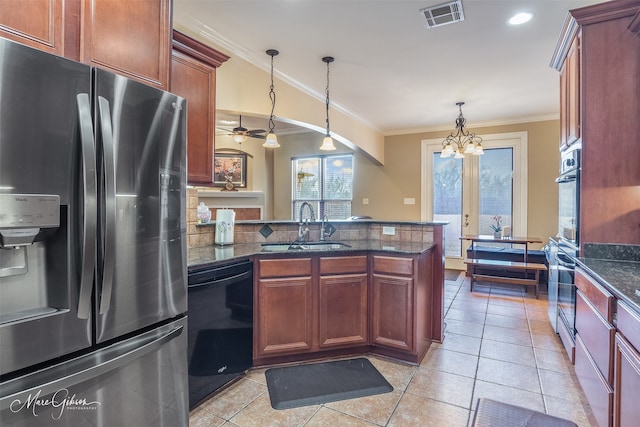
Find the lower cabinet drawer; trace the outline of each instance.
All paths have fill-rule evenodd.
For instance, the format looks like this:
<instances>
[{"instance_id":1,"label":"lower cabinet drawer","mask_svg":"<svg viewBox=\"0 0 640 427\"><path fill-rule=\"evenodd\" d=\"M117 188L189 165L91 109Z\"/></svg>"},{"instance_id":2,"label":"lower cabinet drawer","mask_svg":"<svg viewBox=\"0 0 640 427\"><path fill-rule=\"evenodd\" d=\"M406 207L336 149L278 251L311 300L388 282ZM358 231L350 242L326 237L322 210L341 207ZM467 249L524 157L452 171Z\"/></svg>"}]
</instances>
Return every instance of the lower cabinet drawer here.
<instances>
[{"instance_id":1,"label":"lower cabinet drawer","mask_svg":"<svg viewBox=\"0 0 640 427\"><path fill-rule=\"evenodd\" d=\"M636 349L640 349L640 317L630 308L624 303L618 301L617 308L617 327L619 331Z\"/></svg>"},{"instance_id":2,"label":"lower cabinet drawer","mask_svg":"<svg viewBox=\"0 0 640 427\"><path fill-rule=\"evenodd\" d=\"M615 332L615 328L605 320L579 289L576 296L576 331L581 337L582 341L589 352L595 364L609 384L613 384L613 365L612 360Z\"/></svg>"},{"instance_id":3,"label":"lower cabinet drawer","mask_svg":"<svg viewBox=\"0 0 640 427\"><path fill-rule=\"evenodd\" d=\"M613 405L613 390L607 381L602 375L588 352L582 339L578 333L576 337L575 372L590 405L594 415L600 427L608 427L612 425Z\"/></svg>"}]
</instances>

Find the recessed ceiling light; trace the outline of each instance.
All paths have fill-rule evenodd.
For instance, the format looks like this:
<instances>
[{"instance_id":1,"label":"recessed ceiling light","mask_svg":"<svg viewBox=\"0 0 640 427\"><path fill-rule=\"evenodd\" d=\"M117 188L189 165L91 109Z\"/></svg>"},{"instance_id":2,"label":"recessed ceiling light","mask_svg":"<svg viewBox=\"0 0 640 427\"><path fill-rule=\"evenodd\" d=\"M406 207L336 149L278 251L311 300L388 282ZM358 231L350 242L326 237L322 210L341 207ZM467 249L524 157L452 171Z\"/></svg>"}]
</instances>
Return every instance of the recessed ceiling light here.
<instances>
[{"instance_id":1,"label":"recessed ceiling light","mask_svg":"<svg viewBox=\"0 0 640 427\"><path fill-rule=\"evenodd\" d=\"M511 25L518 25L523 24L529 21L533 18L533 13L531 12L522 12L516 14L509 19L508 22Z\"/></svg>"}]
</instances>

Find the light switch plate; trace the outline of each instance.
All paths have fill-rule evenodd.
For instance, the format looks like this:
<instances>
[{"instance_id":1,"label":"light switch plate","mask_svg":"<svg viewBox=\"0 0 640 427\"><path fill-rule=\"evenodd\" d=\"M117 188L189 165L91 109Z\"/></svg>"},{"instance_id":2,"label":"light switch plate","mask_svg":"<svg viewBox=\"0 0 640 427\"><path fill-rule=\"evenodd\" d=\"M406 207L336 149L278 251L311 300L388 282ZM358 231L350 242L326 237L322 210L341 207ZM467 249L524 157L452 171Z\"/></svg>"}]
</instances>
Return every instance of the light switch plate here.
<instances>
[{"instance_id":1,"label":"light switch plate","mask_svg":"<svg viewBox=\"0 0 640 427\"><path fill-rule=\"evenodd\" d=\"M415 198L404 198L404 204L407 205L415 205Z\"/></svg>"}]
</instances>

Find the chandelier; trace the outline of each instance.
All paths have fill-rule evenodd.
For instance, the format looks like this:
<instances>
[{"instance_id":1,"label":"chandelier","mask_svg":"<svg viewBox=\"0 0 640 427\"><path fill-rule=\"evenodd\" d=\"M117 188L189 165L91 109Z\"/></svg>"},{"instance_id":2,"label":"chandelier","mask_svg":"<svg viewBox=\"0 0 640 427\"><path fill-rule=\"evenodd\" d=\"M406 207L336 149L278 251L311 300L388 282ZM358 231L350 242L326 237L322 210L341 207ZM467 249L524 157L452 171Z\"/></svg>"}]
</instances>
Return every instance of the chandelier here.
<instances>
[{"instance_id":1,"label":"chandelier","mask_svg":"<svg viewBox=\"0 0 640 427\"><path fill-rule=\"evenodd\" d=\"M456 131L451 133L443 142L442 145L441 157L446 158L452 155L457 159L465 157L464 154L482 155L484 152L481 144L482 139L472 132L467 131L464 127L467 120L463 116L461 109L465 102L457 102L456 104L459 108L459 114L456 120Z\"/></svg>"}]
</instances>

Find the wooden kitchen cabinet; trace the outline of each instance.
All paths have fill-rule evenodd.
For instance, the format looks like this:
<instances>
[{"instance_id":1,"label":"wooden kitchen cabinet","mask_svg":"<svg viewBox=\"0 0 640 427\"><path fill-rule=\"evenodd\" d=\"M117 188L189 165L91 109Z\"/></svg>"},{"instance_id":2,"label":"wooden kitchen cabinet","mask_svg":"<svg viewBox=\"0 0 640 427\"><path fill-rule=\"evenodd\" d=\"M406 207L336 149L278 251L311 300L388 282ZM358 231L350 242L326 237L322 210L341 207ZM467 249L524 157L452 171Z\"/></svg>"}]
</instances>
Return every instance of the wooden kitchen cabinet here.
<instances>
[{"instance_id":1,"label":"wooden kitchen cabinet","mask_svg":"<svg viewBox=\"0 0 640 427\"><path fill-rule=\"evenodd\" d=\"M83 0L81 18L80 47L80 62L100 67L164 90L168 90L169 84L172 25L171 17L172 7L172 0Z\"/></svg>"},{"instance_id":2,"label":"wooden kitchen cabinet","mask_svg":"<svg viewBox=\"0 0 640 427\"><path fill-rule=\"evenodd\" d=\"M570 11L553 55L551 65L561 73L561 148L580 141L582 147L581 165L579 237L582 243L640 244L640 230L637 212L640 197L636 189L640 179L640 169L632 159L637 159L640 130L640 105L637 101L640 85L637 66L640 62L640 40L637 36L640 25L640 0L621 0L600 3Z\"/></svg>"},{"instance_id":3,"label":"wooden kitchen cabinet","mask_svg":"<svg viewBox=\"0 0 640 427\"><path fill-rule=\"evenodd\" d=\"M561 137L560 141L561 149L565 148L576 142L580 139L580 36L578 33L572 41L565 60L564 65L560 73L560 96L561 114L560 119Z\"/></svg>"},{"instance_id":4,"label":"wooden kitchen cabinet","mask_svg":"<svg viewBox=\"0 0 640 427\"><path fill-rule=\"evenodd\" d=\"M368 305L367 300L368 294L367 255L360 256L324 257L319 258L320 267L319 292L319 348L324 349L346 346L361 345L368 345Z\"/></svg>"},{"instance_id":5,"label":"wooden kitchen cabinet","mask_svg":"<svg viewBox=\"0 0 640 427\"><path fill-rule=\"evenodd\" d=\"M411 353L414 347L413 338L413 324L412 320L414 275L412 258L396 257L373 255L373 261L374 271L372 281L372 343L379 346L390 347Z\"/></svg>"},{"instance_id":6,"label":"wooden kitchen cabinet","mask_svg":"<svg viewBox=\"0 0 640 427\"><path fill-rule=\"evenodd\" d=\"M0 36L54 54L78 59L77 55L78 49L72 49L71 57L65 50L65 36L78 38L79 23L78 18L79 4L62 0L0 0ZM76 10L75 15L64 13L73 6Z\"/></svg>"},{"instance_id":7,"label":"wooden kitchen cabinet","mask_svg":"<svg viewBox=\"0 0 640 427\"><path fill-rule=\"evenodd\" d=\"M311 271L311 258L267 259L257 261L257 273L258 279L256 292L257 310L258 315L254 340L254 359L277 355L285 355L311 351L316 340L313 332L316 325L313 292L313 285Z\"/></svg>"},{"instance_id":8,"label":"wooden kitchen cabinet","mask_svg":"<svg viewBox=\"0 0 640 427\"><path fill-rule=\"evenodd\" d=\"M612 425L613 401L613 396L614 392L611 386L599 370L582 340L579 334L576 337L575 360L575 372L578 379L595 417L600 427L607 427Z\"/></svg>"},{"instance_id":9,"label":"wooden kitchen cabinet","mask_svg":"<svg viewBox=\"0 0 640 427\"><path fill-rule=\"evenodd\" d=\"M173 51L171 65L171 92L183 97L187 100L187 167L188 183L200 185L213 185L213 161L215 145L215 106L216 84L216 68L226 61L229 57L175 30L173 36Z\"/></svg>"},{"instance_id":10,"label":"wooden kitchen cabinet","mask_svg":"<svg viewBox=\"0 0 640 427\"><path fill-rule=\"evenodd\" d=\"M112 71L119 74L165 90L169 88L169 77L172 27L171 18L172 0L0 0L0 35L48 52Z\"/></svg>"},{"instance_id":11,"label":"wooden kitchen cabinet","mask_svg":"<svg viewBox=\"0 0 640 427\"><path fill-rule=\"evenodd\" d=\"M256 366L297 361L322 357L338 356L371 352L419 364L433 339L434 252L429 251L419 255L390 255L361 253L337 254L316 254L298 257L270 255L256 259L254 266L256 281L254 300L258 302L254 313L254 362Z\"/></svg>"},{"instance_id":12,"label":"wooden kitchen cabinet","mask_svg":"<svg viewBox=\"0 0 640 427\"><path fill-rule=\"evenodd\" d=\"M576 297L576 321L575 373L598 421L601 426L610 426L613 420L614 372L614 346L616 329L613 325L613 320L615 308L615 297L584 270L578 266L575 271Z\"/></svg>"},{"instance_id":13,"label":"wooden kitchen cabinet","mask_svg":"<svg viewBox=\"0 0 640 427\"><path fill-rule=\"evenodd\" d=\"M432 332L432 312L431 307L433 284L432 274L425 274L433 270L433 252L431 251L419 256L396 256L373 254L371 261L371 305L370 310L371 342L376 352L414 362L419 362L427 351Z\"/></svg>"},{"instance_id":14,"label":"wooden kitchen cabinet","mask_svg":"<svg viewBox=\"0 0 640 427\"><path fill-rule=\"evenodd\" d=\"M640 316L621 301L618 305L617 325L618 331L615 338L615 363L613 424L617 427L628 427L637 425L640 415L640 371Z\"/></svg>"},{"instance_id":15,"label":"wooden kitchen cabinet","mask_svg":"<svg viewBox=\"0 0 640 427\"><path fill-rule=\"evenodd\" d=\"M640 419L640 353L626 340L620 334L616 334L615 355L615 372L613 421L615 427L628 427L637 426Z\"/></svg>"}]
</instances>

